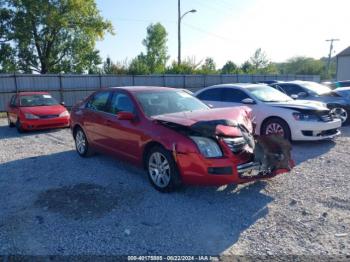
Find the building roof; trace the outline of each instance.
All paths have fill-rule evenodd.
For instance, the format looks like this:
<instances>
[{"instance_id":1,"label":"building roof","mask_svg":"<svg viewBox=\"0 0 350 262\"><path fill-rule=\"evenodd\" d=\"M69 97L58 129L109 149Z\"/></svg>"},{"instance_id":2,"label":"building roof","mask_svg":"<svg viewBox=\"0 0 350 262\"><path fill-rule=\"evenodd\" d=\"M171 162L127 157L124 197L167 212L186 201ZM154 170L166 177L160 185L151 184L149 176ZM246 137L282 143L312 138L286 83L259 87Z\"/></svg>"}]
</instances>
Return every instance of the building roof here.
<instances>
[{"instance_id":1,"label":"building roof","mask_svg":"<svg viewBox=\"0 0 350 262\"><path fill-rule=\"evenodd\" d=\"M349 47L345 49L338 54L336 55L339 56L350 56L350 45Z\"/></svg>"}]
</instances>

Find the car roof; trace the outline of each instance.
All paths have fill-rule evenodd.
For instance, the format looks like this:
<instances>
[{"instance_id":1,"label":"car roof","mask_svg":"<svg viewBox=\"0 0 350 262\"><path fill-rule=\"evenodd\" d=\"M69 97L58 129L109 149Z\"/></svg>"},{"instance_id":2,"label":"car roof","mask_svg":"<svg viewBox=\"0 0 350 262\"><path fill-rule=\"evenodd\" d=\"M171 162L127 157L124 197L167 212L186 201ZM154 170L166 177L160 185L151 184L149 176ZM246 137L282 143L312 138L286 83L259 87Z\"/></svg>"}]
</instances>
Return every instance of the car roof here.
<instances>
[{"instance_id":1,"label":"car roof","mask_svg":"<svg viewBox=\"0 0 350 262\"><path fill-rule=\"evenodd\" d=\"M168 87L154 86L122 86L118 87L110 87L106 89L119 89L127 91L133 93L144 92L161 91L179 90L181 90L180 89Z\"/></svg>"},{"instance_id":2,"label":"car roof","mask_svg":"<svg viewBox=\"0 0 350 262\"><path fill-rule=\"evenodd\" d=\"M225 84L220 84L207 87L204 89L217 88L225 88L223 87L230 88L241 88L243 89L251 87L265 87L269 86L265 84L261 84L243 83L229 83Z\"/></svg>"},{"instance_id":3,"label":"car roof","mask_svg":"<svg viewBox=\"0 0 350 262\"><path fill-rule=\"evenodd\" d=\"M36 92L19 92L18 95L21 96L33 95L44 94L49 94L48 92L40 91Z\"/></svg>"}]
</instances>

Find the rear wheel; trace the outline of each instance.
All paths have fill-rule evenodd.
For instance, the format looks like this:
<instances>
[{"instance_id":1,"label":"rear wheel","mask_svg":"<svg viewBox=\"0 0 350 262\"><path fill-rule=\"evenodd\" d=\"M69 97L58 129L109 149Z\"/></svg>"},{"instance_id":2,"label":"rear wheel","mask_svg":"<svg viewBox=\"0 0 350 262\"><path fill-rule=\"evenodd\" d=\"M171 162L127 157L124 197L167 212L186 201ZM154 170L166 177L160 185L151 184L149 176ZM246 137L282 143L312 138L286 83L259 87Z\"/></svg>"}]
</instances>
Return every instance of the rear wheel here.
<instances>
[{"instance_id":1,"label":"rear wheel","mask_svg":"<svg viewBox=\"0 0 350 262\"><path fill-rule=\"evenodd\" d=\"M291 140L291 132L289 127L287 123L283 120L275 117L276 118L271 118L269 119L263 124L261 132L262 135L275 135L280 136L288 140Z\"/></svg>"},{"instance_id":2,"label":"rear wheel","mask_svg":"<svg viewBox=\"0 0 350 262\"><path fill-rule=\"evenodd\" d=\"M8 113L7 114L8 126L11 128L15 126L11 121Z\"/></svg>"},{"instance_id":3,"label":"rear wheel","mask_svg":"<svg viewBox=\"0 0 350 262\"><path fill-rule=\"evenodd\" d=\"M75 144L77 153L82 157L87 157L92 155L93 153L92 149L90 147L86 136L84 132L81 128L77 128L75 132L74 133Z\"/></svg>"},{"instance_id":4,"label":"rear wheel","mask_svg":"<svg viewBox=\"0 0 350 262\"><path fill-rule=\"evenodd\" d=\"M170 152L160 146L155 146L147 153L146 162L146 166L148 174L149 179L151 183L158 191L163 192L170 192L175 190L179 187L181 183L179 175L176 164Z\"/></svg>"}]
</instances>

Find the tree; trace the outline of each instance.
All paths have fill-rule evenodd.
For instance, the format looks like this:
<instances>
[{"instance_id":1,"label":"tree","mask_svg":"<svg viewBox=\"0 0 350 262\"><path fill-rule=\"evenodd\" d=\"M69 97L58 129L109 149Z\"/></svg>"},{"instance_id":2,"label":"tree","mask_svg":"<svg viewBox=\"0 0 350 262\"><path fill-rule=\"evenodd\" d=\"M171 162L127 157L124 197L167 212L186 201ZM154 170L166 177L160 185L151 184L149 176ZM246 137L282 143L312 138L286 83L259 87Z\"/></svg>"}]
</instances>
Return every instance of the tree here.
<instances>
[{"instance_id":1,"label":"tree","mask_svg":"<svg viewBox=\"0 0 350 262\"><path fill-rule=\"evenodd\" d=\"M165 69L166 63L169 58L167 54L168 49L166 45L167 39L167 34L166 29L159 23L155 23L157 24L152 24L147 27L147 34L146 38L142 42L146 49L145 61L149 69L150 73L164 73ZM138 63L141 61L134 61Z\"/></svg>"},{"instance_id":2,"label":"tree","mask_svg":"<svg viewBox=\"0 0 350 262\"><path fill-rule=\"evenodd\" d=\"M97 65L102 62L100 58L99 53L95 48L95 42L103 37L106 32L113 33L112 24L101 16L94 0L3 0L2 10L7 10L11 15L11 32L6 33L11 37L11 42L15 47L18 66L22 71L27 72L35 71L40 73L73 72L80 73L88 71L92 72L98 70Z\"/></svg>"},{"instance_id":3,"label":"tree","mask_svg":"<svg viewBox=\"0 0 350 262\"><path fill-rule=\"evenodd\" d=\"M250 63L252 62L246 61L242 64L241 68L242 72L246 74L254 74L256 71L255 67Z\"/></svg>"},{"instance_id":4,"label":"tree","mask_svg":"<svg viewBox=\"0 0 350 262\"><path fill-rule=\"evenodd\" d=\"M141 54L132 60L129 67L129 74L136 75L142 75L151 74L150 69L147 63L147 58L142 52Z\"/></svg>"},{"instance_id":5,"label":"tree","mask_svg":"<svg viewBox=\"0 0 350 262\"><path fill-rule=\"evenodd\" d=\"M240 73L240 69L239 68L235 63L231 61L227 61L224 66L223 66L221 70L221 74L236 74Z\"/></svg>"},{"instance_id":6,"label":"tree","mask_svg":"<svg viewBox=\"0 0 350 262\"><path fill-rule=\"evenodd\" d=\"M252 57L250 58L250 62L253 67L256 70L254 71L259 71L259 69L263 69L264 68L269 64L269 60L268 60L265 52L263 52L261 48L258 48L254 53Z\"/></svg>"},{"instance_id":7,"label":"tree","mask_svg":"<svg viewBox=\"0 0 350 262\"><path fill-rule=\"evenodd\" d=\"M103 70L101 71L105 74L115 74L124 75L128 73L129 69L128 61L126 60L125 60L122 62L118 62L114 63L108 56L107 58L103 65Z\"/></svg>"},{"instance_id":8,"label":"tree","mask_svg":"<svg viewBox=\"0 0 350 262\"><path fill-rule=\"evenodd\" d=\"M200 73L205 74L213 74L217 73L216 69L216 65L213 59L214 58L207 57L205 60L203 65L201 66Z\"/></svg>"},{"instance_id":9,"label":"tree","mask_svg":"<svg viewBox=\"0 0 350 262\"><path fill-rule=\"evenodd\" d=\"M8 9L4 8L4 1L0 0L0 72L9 72L14 71L16 70L15 59L15 54L14 50L10 44L11 38L11 25L12 11Z\"/></svg>"},{"instance_id":10,"label":"tree","mask_svg":"<svg viewBox=\"0 0 350 262\"><path fill-rule=\"evenodd\" d=\"M188 58L180 63L179 65L177 61L173 61L170 67L167 68L165 73L172 74L195 74L198 67L200 63L196 63L196 61L194 57L192 58Z\"/></svg>"}]
</instances>

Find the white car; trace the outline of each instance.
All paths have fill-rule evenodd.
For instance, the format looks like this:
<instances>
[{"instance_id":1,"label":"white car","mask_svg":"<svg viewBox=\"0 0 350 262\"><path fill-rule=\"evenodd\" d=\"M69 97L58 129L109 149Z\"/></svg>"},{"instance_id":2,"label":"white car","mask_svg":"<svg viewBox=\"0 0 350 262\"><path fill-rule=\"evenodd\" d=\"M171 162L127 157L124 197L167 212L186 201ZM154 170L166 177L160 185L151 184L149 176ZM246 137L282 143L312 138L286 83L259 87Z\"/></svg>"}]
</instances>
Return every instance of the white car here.
<instances>
[{"instance_id":1,"label":"white car","mask_svg":"<svg viewBox=\"0 0 350 262\"><path fill-rule=\"evenodd\" d=\"M228 107L245 105L251 108L255 119L256 127L255 131L257 135L261 135L278 134L289 140L317 140L333 138L340 134L339 127L341 127L341 120L333 118L330 114L330 110L322 102L294 100L283 93L269 86L261 84L223 84L208 87L197 91L194 95L201 100L214 107Z\"/></svg>"}]
</instances>

